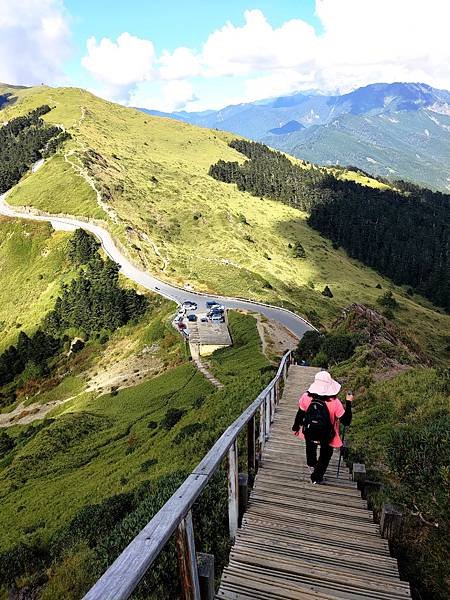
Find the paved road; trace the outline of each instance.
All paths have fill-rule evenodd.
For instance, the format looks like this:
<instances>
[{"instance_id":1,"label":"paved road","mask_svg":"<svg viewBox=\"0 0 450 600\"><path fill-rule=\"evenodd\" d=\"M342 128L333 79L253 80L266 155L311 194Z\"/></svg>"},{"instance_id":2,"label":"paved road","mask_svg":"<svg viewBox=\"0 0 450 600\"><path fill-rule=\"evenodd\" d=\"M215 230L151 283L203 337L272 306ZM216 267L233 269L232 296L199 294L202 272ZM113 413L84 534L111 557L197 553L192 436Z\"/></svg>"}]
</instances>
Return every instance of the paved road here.
<instances>
[{"instance_id":1,"label":"paved road","mask_svg":"<svg viewBox=\"0 0 450 600\"><path fill-rule=\"evenodd\" d=\"M78 220L72 217L38 216L21 212L8 205L6 201L6 193L0 196L0 214L10 217L49 222L57 229L67 230L81 228L94 234L99 240L104 250L109 257L120 265L122 273L145 288L159 294L180 304L184 301L189 300L196 302L200 308L204 308L204 302L209 299L218 299L222 305L229 309L240 309L260 313L271 319L281 323L297 336L301 337L307 330L311 330L312 326L303 319L290 311L280 308L246 300L213 295L208 295L186 290L162 281L145 271L140 270L125 257L117 247L108 231L98 225Z\"/></svg>"}]
</instances>

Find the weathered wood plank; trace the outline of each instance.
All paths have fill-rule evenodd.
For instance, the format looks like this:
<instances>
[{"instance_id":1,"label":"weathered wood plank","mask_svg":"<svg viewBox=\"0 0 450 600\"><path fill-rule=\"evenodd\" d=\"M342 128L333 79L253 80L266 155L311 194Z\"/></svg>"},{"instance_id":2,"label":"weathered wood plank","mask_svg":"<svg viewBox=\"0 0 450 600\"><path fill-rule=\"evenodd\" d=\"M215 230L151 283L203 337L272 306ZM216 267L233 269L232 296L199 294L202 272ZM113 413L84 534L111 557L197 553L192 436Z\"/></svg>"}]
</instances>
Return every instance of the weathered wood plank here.
<instances>
[{"instance_id":1,"label":"weathered wood plank","mask_svg":"<svg viewBox=\"0 0 450 600\"><path fill-rule=\"evenodd\" d=\"M177 530L176 540L181 587L183 600L200 600L200 590L197 567L197 562L195 548L194 536L191 511L189 511L185 518L179 524Z\"/></svg>"},{"instance_id":2,"label":"weathered wood plank","mask_svg":"<svg viewBox=\"0 0 450 600\"><path fill-rule=\"evenodd\" d=\"M256 468L256 449L255 426L255 418L254 414L248 422L247 427L247 457L248 473L254 475Z\"/></svg>"},{"instance_id":3,"label":"weathered wood plank","mask_svg":"<svg viewBox=\"0 0 450 600\"><path fill-rule=\"evenodd\" d=\"M229 527L230 539L234 542L238 526L239 504L238 475L238 455L237 440L235 440L229 450L228 459L228 501Z\"/></svg>"},{"instance_id":4,"label":"weathered wood plank","mask_svg":"<svg viewBox=\"0 0 450 600\"><path fill-rule=\"evenodd\" d=\"M343 467L337 478L338 452L333 456L326 474L326 486L312 486L309 480L309 470L306 464L304 444L294 437L290 431L300 394L311 382L315 371L299 373L301 367L291 367L282 396L271 419L272 425L270 439L265 446L260 467L245 515L230 556L230 563L224 572L218 598L265 600L327 597L344 600L399 600L410 598L409 586L399 580L397 562L390 557L388 543L380 537L379 526L373 523L373 516L362 499L347 469Z\"/></svg>"},{"instance_id":5,"label":"weathered wood plank","mask_svg":"<svg viewBox=\"0 0 450 600\"><path fill-rule=\"evenodd\" d=\"M214 555L205 553L197 553L197 560L200 594L201 600L213 600L215 595L215 560Z\"/></svg>"}]
</instances>

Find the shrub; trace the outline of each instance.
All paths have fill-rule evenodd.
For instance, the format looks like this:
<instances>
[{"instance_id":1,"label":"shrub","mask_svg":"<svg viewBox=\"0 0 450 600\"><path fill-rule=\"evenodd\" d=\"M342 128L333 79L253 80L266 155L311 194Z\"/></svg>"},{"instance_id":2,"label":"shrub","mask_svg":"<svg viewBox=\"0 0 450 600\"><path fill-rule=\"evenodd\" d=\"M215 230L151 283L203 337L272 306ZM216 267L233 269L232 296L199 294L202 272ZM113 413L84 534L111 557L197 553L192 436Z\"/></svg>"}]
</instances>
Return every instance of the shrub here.
<instances>
[{"instance_id":1,"label":"shrub","mask_svg":"<svg viewBox=\"0 0 450 600\"><path fill-rule=\"evenodd\" d=\"M178 444L189 438L194 437L198 432L203 431L207 428L206 423L195 422L181 428L179 432L175 437L173 441L174 444Z\"/></svg>"},{"instance_id":2,"label":"shrub","mask_svg":"<svg viewBox=\"0 0 450 600\"><path fill-rule=\"evenodd\" d=\"M322 292L321 292L323 296L331 298L333 298L333 294L331 290L327 284Z\"/></svg>"},{"instance_id":3,"label":"shrub","mask_svg":"<svg viewBox=\"0 0 450 600\"><path fill-rule=\"evenodd\" d=\"M312 361L312 365L323 369L328 369L328 359L327 355L323 352L319 351L313 359Z\"/></svg>"},{"instance_id":4,"label":"shrub","mask_svg":"<svg viewBox=\"0 0 450 600\"><path fill-rule=\"evenodd\" d=\"M199 396L192 402L192 406L194 409L198 409L202 407L206 399L204 396Z\"/></svg>"},{"instance_id":5,"label":"shrub","mask_svg":"<svg viewBox=\"0 0 450 600\"><path fill-rule=\"evenodd\" d=\"M172 428L177 424L184 415L186 411L182 409L175 408L171 408L167 410L167 411L161 422L161 427L169 432Z\"/></svg>"},{"instance_id":6,"label":"shrub","mask_svg":"<svg viewBox=\"0 0 450 600\"><path fill-rule=\"evenodd\" d=\"M324 339L324 335L319 332L313 330L311 331L306 331L305 333L299 342L295 351L294 350L294 355L297 361L305 360L310 361L319 351L321 346Z\"/></svg>"},{"instance_id":7,"label":"shrub","mask_svg":"<svg viewBox=\"0 0 450 600\"><path fill-rule=\"evenodd\" d=\"M306 258L306 253L301 243L300 242L296 242L293 249L293 256L296 258Z\"/></svg>"},{"instance_id":8,"label":"shrub","mask_svg":"<svg viewBox=\"0 0 450 600\"><path fill-rule=\"evenodd\" d=\"M3 430L0 434L0 456L3 456L13 448L14 448L15 444L14 440L4 431Z\"/></svg>"},{"instance_id":9,"label":"shrub","mask_svg":"<svg viewBox=\"0 0 450 600\"><path fill-rule=\"evenodd\" d=\"M324 340L321 346L321 350L328 358L328 362L332 362L336 363L344 361L351 357L355 349L355 343L353 337L347 334L337 334L335 335L327 335Z\"/></svg>"},{"instance_id":10,"label":"shrub","mask_svg":"<svg viewBox=\"0 0 450 600\"><path fill-rule=\"evenodd\" d=\"M152 458L147 460L140 465L140 471L143 472L147 472L150 468L158 463L158 460L154 458Z\"/></svg>"},{"instance_id":11,"label":"shrub","mask_svg":"<svg viewBox=\"0 0 450 600\"><path fill-rule=\"evenodd\" d=\"M399 307L399 305L394 296L391 290L386 292L376 300L379 305L391 310L394 310Z\"/></svg>"}]
</instances>

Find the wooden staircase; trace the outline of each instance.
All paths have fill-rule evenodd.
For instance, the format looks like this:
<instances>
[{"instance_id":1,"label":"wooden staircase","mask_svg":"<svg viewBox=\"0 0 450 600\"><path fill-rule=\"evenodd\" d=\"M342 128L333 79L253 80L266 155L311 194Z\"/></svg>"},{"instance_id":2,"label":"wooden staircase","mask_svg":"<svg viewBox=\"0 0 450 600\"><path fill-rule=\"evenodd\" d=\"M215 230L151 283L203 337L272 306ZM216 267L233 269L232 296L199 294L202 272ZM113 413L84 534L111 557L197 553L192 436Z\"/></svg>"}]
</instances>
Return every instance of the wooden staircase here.
<instances>
[{"instance_id":1,"label":"wooden staircase","mask_svg":"<svg viewBox=\"0 0 450 600\"><path fill-rule=\"evenodd\" d=\"M274 418L269 441L266 445L249 504L230 555L229 565L225 568L216 598L223 600L300 600L309 599L322 600L341 599L364 600L371 599L394 600L411 598L409 584L399 580L397 561L390 556L387 542L380 537L379 529L344 465L337 479L338 451L334 455L326 472L324 485L312 485L306 463L304 444L293 435L291 429L297 409L299 396L310 385L318 369L291 365L283 395Z\"/></svg>"}]
</instances>

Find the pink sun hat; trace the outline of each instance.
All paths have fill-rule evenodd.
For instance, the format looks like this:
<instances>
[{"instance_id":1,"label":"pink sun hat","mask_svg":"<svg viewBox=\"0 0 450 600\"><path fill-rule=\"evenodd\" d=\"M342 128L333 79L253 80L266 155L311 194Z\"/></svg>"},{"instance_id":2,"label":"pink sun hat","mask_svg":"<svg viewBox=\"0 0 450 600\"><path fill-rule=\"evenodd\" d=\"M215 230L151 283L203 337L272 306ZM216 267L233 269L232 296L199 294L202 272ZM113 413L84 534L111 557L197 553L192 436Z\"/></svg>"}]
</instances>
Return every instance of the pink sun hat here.
<instances>
[{"instance_id":1,"label":"pink sun hat","mask_svg":"<svg viewBox=\"0 0 450 600\"><path fill-rule=\"evenodd\" d=\"M333 380L330 374L326 371L320 371L315 375L315 379L309 388L308 392L322 396L335 396L340 392L341 386L337 381Z\"/></svg>"}]
</instances>

